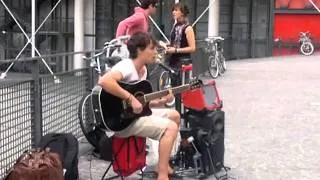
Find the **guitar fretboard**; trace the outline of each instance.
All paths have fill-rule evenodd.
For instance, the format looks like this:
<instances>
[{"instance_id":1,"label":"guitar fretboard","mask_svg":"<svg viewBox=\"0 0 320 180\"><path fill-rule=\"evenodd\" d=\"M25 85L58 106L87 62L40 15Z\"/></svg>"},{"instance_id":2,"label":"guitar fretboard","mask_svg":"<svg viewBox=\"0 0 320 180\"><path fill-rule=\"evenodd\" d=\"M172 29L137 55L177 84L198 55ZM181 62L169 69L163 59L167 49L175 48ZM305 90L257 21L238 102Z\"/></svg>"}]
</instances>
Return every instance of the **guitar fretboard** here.
<instances>
[{"instance_id":1,"label":"guitar fretboard","mask_svg":"<svg viewBox=\"0 0 320 180\"><path fill-rule=\"evenodd\" d=\"M146 103L147 102L148 102L155 99L162 97L163 97L169 94L169 90L163 90L161 91L160 91L144 95ZM177 94L190 89L190 85L188 83L187 85L183 85L181 86L175 87L171 89L173 94Z\"/></svg>"}]
</instances>

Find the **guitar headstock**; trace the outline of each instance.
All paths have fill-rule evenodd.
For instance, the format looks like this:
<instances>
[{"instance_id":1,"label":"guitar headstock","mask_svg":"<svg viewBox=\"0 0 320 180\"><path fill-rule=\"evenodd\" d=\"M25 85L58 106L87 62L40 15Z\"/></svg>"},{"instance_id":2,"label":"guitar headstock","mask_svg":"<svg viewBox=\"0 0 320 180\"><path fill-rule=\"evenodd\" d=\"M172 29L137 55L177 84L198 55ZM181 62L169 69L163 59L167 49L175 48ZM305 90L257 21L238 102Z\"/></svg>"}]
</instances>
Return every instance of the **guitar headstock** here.
<instances>
[{"instance_id":1,"label":"guitar headstock","mask_svg":"<svg viewBox=\"0 0 320 180\"><path fill-rule=\"evenodd\" d=\"M203 84L202 80L201 80L197 78L192 78L194 79L191 79L189 83L190 87L190 90L196 89L201 87Z\"/></svg>"}]
</instances>

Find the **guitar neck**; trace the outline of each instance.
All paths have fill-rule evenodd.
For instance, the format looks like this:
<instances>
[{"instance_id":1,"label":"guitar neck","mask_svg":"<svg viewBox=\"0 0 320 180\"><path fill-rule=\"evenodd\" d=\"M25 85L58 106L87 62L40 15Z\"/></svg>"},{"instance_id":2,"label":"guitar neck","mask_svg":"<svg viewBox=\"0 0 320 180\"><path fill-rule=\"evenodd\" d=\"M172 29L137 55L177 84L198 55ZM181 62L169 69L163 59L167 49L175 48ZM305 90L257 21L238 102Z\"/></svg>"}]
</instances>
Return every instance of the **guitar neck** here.
<instances>
[{"instance_id":1,"label":"guitar neck","mask_svg":"<svg viewBox=\"0 0 320 180\"><path fill-rule=\"evenodd\" d=\"M145 101L148 102L152 100L160 98L165 96L169 94L169 90L163 90L161 91L155 92L148 94L144 95ZM173 94L178 94L182 92L190 89L190 85L188 84L180 86L172 88L171 89Z\"/></svg>"}]
</instances>

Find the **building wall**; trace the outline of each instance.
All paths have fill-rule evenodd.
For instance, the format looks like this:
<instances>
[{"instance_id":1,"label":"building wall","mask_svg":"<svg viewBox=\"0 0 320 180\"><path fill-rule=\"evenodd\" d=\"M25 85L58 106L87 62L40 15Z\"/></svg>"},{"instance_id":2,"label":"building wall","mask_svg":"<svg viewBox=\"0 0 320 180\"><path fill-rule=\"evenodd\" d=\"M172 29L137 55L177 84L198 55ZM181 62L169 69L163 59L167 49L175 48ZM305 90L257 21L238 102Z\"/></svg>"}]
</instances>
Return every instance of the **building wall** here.
<instances>
[{"instance_id":1,"label":"building wall","mask_svg":"<svg viewBox=\"0 0 320 180\"><path fill-rule=\"evenodd\" d=\"M235 59L268 56L268 41L270 16L270 2L263 0L220 0L220 24L219 31L220 35L226 38L223 45L227 59ZM102 48L104 42L114 38L116 28L119 22L133 13L133 9L137 4L135 0L85 0L84 18L85 28L85 50L90 50ZM73 51L73 40L74 42L73 32L74 0L63 0L59 5L43 28L41 34L37 34L38 47L44 54L56 52L66 52ZM0 35L2 40L0 45L16 51L12 54L8 54L7 50L2 50L0 57L9 58L15 57L17 53L25 44L26 40L17 27L14 25L9 28L10 33ZM171 7L175 0L160 0L160 6L154 19L163 31L167 37L169 37L173 22L171 12ZM206 58L202 50L203 40L207 35L208 25L208 11L198 22L195 27L196 37L198 44L198 53L195 58L200 59L205 62ZM189 17L190 23L194 22L206 8L209 4L208 0L181 0L182 3L186 3L190 8L190 13ZM36 1L41 2L38 8L38 25L57 1L43 0ZM11 5L19 7L24 6L24 18L30 17L31 7L30 3L22 0L11 0ZM0 26L5 25L8 20L8 15L0 5ZM163 39L158 31L151 24L150 29L159 39ZM25 54L27 56L30 51L27 50ZM30 23L30 18L25 21Z\"/></svg>"},{"instance_id":2,"label":"building wall","mask_svg":"<svg viewBox=\"0 0 320 180\"><path fill-rule=\"evenodd\" d=\"M297 43L299 39L299 33L302 32L310 31L312 35L312 39L316 42L320 42L320 29L319 31L320 23L320 16L317 14L276 14L274 24L275 22L274 33L274 38L279 38L284 42L290 42L292 43L296 42Z\"/></svg>"},{"instance_id":3,"label":"building wall","mask_svg":"<svg viewBox=\"0 0 320 180\"><path fill-rule=\"evenodd\" d=\"M273 51L273 55L299 54L299 38L300 32L305 32L309 31L311 33L311 37L312 41L316 48L316 51L320 43L320 33L319 29L320 25L320 18L319 13L308 0L305 1L301 0L274 0L274 7L272 13L274 13L274 20L273 39L278 40L278 41L274 43ZM314 4L320 8L320 0L313 0Z\"/></svg>"},{"instance_id":4,"label":"building wall","mask_svg":"<svg viewBox=\"0 0 320 180\"><path fill-rule=\"evenodd\" d=\"M74 48L74 0L62 0L41 28L36 35L36 46L42 55L44 55L65 52L72 52ZM2 47L0 51L0 58L3 59L15 58L24 45L27 43L27 40L13 20L9 15L2 4L0 2L0 47ZM84 0L84 31L85 35L84 40L84 50L95 50L96 28L95 20L96 12L96 7L95 0ZM12 0L10 1L4 1L9 8L14 14L25 30L27 34L31 34L31 1L19 0ZM58 1L59 0L36 0L36 30L51 10ZM51 58L48 62L54 71L66 70L72 68L72 60L69 56L61 59ZM21 57L27 57L31 56L31 46L28 46L22 53ZM27 70L22 64L18 64L13 67L13 70L20 71ZM0 67L2 70L6 65L4 65Z\"/></svg>"}]
</instances>

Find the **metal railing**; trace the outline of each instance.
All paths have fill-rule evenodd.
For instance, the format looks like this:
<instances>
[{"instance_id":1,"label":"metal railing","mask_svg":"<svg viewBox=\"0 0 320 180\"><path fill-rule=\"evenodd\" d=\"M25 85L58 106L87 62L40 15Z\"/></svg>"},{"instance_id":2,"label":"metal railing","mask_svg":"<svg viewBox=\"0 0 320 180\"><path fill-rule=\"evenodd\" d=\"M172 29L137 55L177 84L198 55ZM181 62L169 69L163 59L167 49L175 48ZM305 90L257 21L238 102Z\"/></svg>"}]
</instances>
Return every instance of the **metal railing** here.
<instances>
[{"instance_id":1,"label":"metal railing","mask_svg":"<svg viewBox=\"0 0 320 180\"><path fill-rule=\"evenodd\" d=\"M33 127L31 111L33 102L32 95L33 83L29 80L27 81L6 83L6 84L1 83L0 88L0 110L1 108L0 115L0 179L2 179L6 173L6 172L13 164L17 158L23 151L31 148L32 140L32 136L31 132Z\"/></svg>"},{"instance_id":2,"label":"metal railing","mask_svg":"<svg viewBox=\"0 0 320 180\"><path fill-rule=\"evenodd\" d=\"M71 133L78 138L82 136L82 132L80 128L77 113L78 104L83 95L87 92L93 82L92 81L89 68L68 71L54 74L60 81L60 83L55 83L54 78L49 74L40 74L39 68L39 63L43 63L36 58L29 60L21 59L15 63L27 63L32 69L32 74L24 73L8 73L7 79L0 80L0 179L4 178L7 172L13 165L18 157L26 150L30 149L40 142L43 135L50 133ZM60 55L54 56L51 56L45 59L55 58ZM65 56L71 56L71 60L74 54L62 55ZM1 64L8 61L0 61Z\"/></svg>"}]
</instances>

